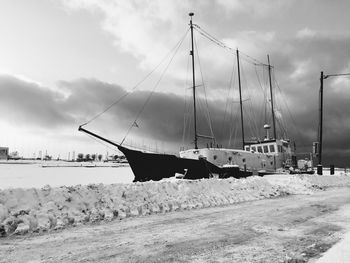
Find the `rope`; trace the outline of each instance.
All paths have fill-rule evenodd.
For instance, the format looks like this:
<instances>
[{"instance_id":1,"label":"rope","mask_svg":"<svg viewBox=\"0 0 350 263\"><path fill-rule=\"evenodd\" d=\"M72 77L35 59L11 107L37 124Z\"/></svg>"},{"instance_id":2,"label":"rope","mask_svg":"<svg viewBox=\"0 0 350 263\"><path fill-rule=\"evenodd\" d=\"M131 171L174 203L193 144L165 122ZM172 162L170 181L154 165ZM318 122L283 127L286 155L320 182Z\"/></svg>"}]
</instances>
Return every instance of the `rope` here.
<instances>
[{"instance_id":1,"label":"rope","mask_svg":"<svg viewBox=\"0 0 350 263\"><path fill-rule=\"evenodd\" d=\"M185 144L186 130L187 126L186 128L187 115L186 117L188 111L187 106L187 98L186 93L188 85L189 73L189 68L190 56L188 55L186 70L186 78L184 90L184 113L183 117L184 119L183 130L182 143L183 147ZM190 46L190 41L189 44Z\"/></svg>"},{"instance_id":2,"label":"rope","mask_svg":"<svg viewBox=\"0 0 350 263\"><path fill-rule=\"evenodd\" d=\"M84 126L90 123L99 117L106 112L111 108L122 100L137 89L140 85L154 73L163 63L168 57L178 46L181 41L181 44L184 38L185 38L189 31L189 28L179 42L167 53L156 67L151 71L140 81L131 89L131 92L127 92L121 96L103 110L88 121L80 126Z\"/></svg>"},{"instance_id":3,"label":"rope","mask_svg":"<svg viewBox=\"0 0 350 263\"><path fill-rule=\"evenodd\" d=\"M183 38L178 43L178 45L175 50L173 55L163 71L160 77L155 85L152 90L147 99L143 105L141 109L138 113L136 117L128 129L126 134L121 142L121 146L122 145L132 128L144 110L146 106L150 100L155 91L163 77L178 51L184 40L188 32L188 29L187 31Z\"/></svg>"},{"instance_id":4,"label":"rope","mask_svg":"<svg viewBox=\"0 0 350 263\"><path fill-rule=\"evenodd\" d=\"M234 76L235 63L233 63L231 74L229 85L227 91L226 101L225 110L223 118L222 126L221 131L221 135L223 138L225 127L225 123L228 108L230 99L230 95L231 87L232 85L233 87L234 79L235 74Z\"/></svg>"},{"instance_id":5,"label":"rope","mask_svg":"<svg viewBox=\"0 0 350 263\"><path fill-rule=\"evenodd\" d=\"M210 40L210 41L234 54L236 53L236 50L235 50L213 36L207 32L199 26L195 24L194 25L194 29L198 32L203 36ZM255 65L268 66L264 63L263 63L256 59L240 51L246 58L251 60L254 62L248 62Z\"/></svg>"},{"instance_id":6,"label":"rope","mask_svg":"<svg viewBox=\"0 0 350 263\"><path fill-rule=\"evenodd\" d=\"M203 85L204 94L205 98L207 119L209 126L209 130L210 128L211 135L214 139L215 142L215 138L214 133L212 127L210 114L209 109L207 98L206 91L206 86L204 81L202 69L199 57L197 45L196 38L195 41L196 51L198 63L201 75L201 77Z\"/></svg>"}]
</instances>

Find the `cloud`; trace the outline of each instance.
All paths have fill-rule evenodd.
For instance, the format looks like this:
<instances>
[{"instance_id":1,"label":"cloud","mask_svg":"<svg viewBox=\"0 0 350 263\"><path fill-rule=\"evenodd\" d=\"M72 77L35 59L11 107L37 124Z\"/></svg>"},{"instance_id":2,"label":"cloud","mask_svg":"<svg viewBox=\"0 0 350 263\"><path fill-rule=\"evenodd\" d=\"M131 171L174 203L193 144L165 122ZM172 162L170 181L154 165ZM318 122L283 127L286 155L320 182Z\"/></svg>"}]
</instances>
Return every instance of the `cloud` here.
<instances>
[{"instance_id":1,"label":"cloud","mask_svg":"<svg viewBox=\"0 0 350 263\"><path fill-rule=\"evenodd\" d=\"M3 119L16 125L21 126L25 125L32 126L48 126L55 127L69 123L73 120L70 117L61 112L57 106L62 98L61 94L51 91L40 86L34 82L30 82L8 75L0 75L0 88L1 92L0 101L0 109L3 114Z\"/></svg>"},{"instance_id":2,"label":"cloud","mask_svg":"<svg viewBox=\"0 0 350 263\"><path fill-rule=\"evenodd\" d=\"M223 7L223 11L225 11L226 15L230 16L234 13L239 13L248 14L252 16L266 17L267 16L273 14L275 15L277 10L281 10L282 8L286 9L295 1L263 0L258 1L254 0L216 0L219 6Z\"/></svg>"},{"instance_id":3,"label":"cloud","mask_svg":"<svg viewBox=\"0 0 350 263\"><path fill-rule=\"evenodd\" d=\"M306 38L311 38L315 36L316 35L316 31L314 31L308 28L304 28L300 30L299 30L296 35L296 37L301 39Z\"/></svg>"}]
</instances>

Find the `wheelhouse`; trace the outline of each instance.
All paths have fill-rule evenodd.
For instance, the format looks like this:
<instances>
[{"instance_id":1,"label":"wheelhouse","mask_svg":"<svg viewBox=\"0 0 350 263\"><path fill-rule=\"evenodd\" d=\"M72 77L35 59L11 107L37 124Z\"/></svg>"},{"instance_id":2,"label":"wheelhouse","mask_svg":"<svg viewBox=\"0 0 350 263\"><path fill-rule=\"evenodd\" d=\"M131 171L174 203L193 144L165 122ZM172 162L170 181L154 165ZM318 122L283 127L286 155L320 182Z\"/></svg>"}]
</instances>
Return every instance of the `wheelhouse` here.
<instances>
[{"instance_id":1,"label":"wheelhouse","mask_svg":"<svg viewBox=\"0 0 350 263\"><path fill-rule=\"evenodd\" d=\"M290 142L285 140L264 140L266 141L256 142L250 142L245 145L245 151L251 152L255 152L267 154L276 155L282 153L287 153L291 154L292 152L291 145L290 147Z\"/></svg>"}]
</instances>

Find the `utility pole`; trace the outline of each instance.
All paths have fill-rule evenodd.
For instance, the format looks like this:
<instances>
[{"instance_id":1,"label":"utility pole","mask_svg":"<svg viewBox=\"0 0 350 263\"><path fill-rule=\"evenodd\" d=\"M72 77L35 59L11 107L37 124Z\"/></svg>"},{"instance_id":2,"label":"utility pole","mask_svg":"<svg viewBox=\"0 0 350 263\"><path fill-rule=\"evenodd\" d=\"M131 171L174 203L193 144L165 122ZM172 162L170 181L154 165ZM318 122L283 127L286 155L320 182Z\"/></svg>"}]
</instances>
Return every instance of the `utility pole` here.
<instances>
[{"instance_id":1,"label":"utility pole","mask_svg":"<svg viewBox=\"0 0 350 263\"><path fill-rule=\"evenodd\" d=\"M323 171L322 162L322 149L323 123L323 86L324 74L322 70L321 72L320 81L319 100L319 121L318 144L318 158L317 173L318 175L322 175L323 174L322 169Z\"/></svg>"},{"instance_id":2,"label":"utility pole","mask_svg":"<svg viewBox=\"0 0 350 263\"><path fill-rule=\"evenodd\" d=\"M346 76L350 76L350 73L332 74L324 75L323 71L321 71L320 82L319 101L319 118L318 137L318 157L317 174L322 175L322 167L323 169L322 162L322 154L323 134L323 80L332 77Z\"/></svg>"},{"instance_id":3,"label":"utility pole","mask_svg":"<svg viewBox=\"0 0 350 263\"><path fill-rule=\"evenodd\" d=\"M242 95L241 88L241 84L240 69L239 52L237 48L236 52L237 62L238 81L239 87L240 105L240 107L241 122L242 140L242 148L244 151L245 145L244 126L243 113Z\"/></svg>"}]
</instances>

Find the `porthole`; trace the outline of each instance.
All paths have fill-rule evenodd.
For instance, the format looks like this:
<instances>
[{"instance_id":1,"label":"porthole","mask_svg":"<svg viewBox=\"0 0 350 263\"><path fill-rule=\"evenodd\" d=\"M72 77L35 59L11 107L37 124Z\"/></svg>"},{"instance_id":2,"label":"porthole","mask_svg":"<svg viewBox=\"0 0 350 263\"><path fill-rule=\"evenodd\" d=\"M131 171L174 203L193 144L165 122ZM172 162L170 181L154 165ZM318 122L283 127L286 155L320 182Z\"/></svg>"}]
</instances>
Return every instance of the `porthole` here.
<instances>
[{"instance_id":1,"label":"porthole","mask_svg":"<svg viewBox=\"0 0 350 263\"><path fill-rule=\"evenodd\" d=\"M245 157L244 159L243 157L242 162L245 163L246 161Z\"/></svg>"},{"instance_id":2,"label":"porthole","mask_svg":"<svg viewBox=\"0 0 350 263\"><path fill-rule=\"evenodd\" d=\"M232 161L232 157L229 157L228 160L231 161Z\"/></svg>"},{"instance_id":3,"label":"porthole","mask_svg":"<svg viewBox=\"0 0 350 263\"><path fill-rule=\"evenodd\" d=\"M213 158L215 161L217 159L217 155L214 155Z\"/></svg>"}]
</instances>

